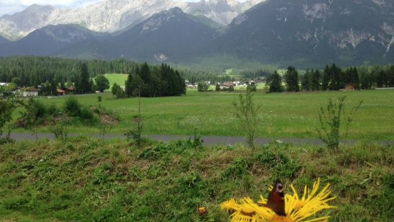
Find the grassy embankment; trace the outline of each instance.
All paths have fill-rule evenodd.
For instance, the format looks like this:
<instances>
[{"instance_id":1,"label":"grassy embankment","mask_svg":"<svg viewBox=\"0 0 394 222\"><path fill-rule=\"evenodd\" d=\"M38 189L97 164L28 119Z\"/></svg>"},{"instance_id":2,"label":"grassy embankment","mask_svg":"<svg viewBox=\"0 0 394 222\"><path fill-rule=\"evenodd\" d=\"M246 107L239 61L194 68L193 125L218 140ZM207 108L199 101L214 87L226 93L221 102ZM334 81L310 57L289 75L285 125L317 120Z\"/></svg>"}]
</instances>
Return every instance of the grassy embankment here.
<instances>
[{"instance_id":1,"label":"grassy embankment","mask_svg":"<svg viewBox=\"0 0 394 222\"><path fill-rule=\"evenodd\" d=\"M332 192L338 198L331 203L339 208L330 210L331 221L357 222L362 221L389 222L394 216L394 148L374 145L356 145L341 147L339 151L331 152L322 147L302 146L295 146L287 144L273 144L258 148L255 152L243 147L208 147L194 146L192 142L180 141L167 144L153 142L139 149L124 142L115 140L106 142L83 138L78 138L67 142L53 141L24 142L15 144L0 145L0 221L37 222L62 221L177 221L227 221L228 214L219 209L220 203L232 197L237 198L249 196L257 200L260 194L267 196L267 187L279 177L284 182L286 191L290 192L289 185L294 184L300 191L304 185L311 185L317 178L321 178L323 184L332 183ZM210 215L206 218L202 218L196 213L199 206L206 206Z\"/></svg>"},{"instance_id":2,"label":"grassy embankment","mask_svg":"<svg viewBox=\"0 0 394 222\"><path fill-rule=\"evenodd\" d=\"M264 121L260 126L260 137L281 138L317 138L318 116L320 106L325 106L330 98L336 98L340 96L347 96L347 108L354 106L361 100L365 101L356 115L349 131L349 138L363 141L384 140L394 140L394 91L369 91L302 93L290 94L267 94L259 90L255 96L256 102L262 105L260 116ZM233 93L225 92L211 92L201 93L189 90L186 96L179 97L147 98L142 98L142 113L147 118L144 124L144 133L155 135L193 135L195 127L201 135L243 136L243 131L238 128L232 103L237 100L239 91ZM132 116L137 114L138 98L115 100L111 94L104 94L102 103L97 102L97 95L80 96L76 98L84 105L100 105L117 113L120 118L120 123L114 127L111 133L123 133L130 129ZM97 127L77 124L70 128L72 132L91 133L98 133ZM41 101L48 105L53 104L61 108L66 97L49 98L42 98ZM43 128L42 131L49 132L48 128ZM13 116L17 118L18 112Z\"/></svg>"}]
</instances>

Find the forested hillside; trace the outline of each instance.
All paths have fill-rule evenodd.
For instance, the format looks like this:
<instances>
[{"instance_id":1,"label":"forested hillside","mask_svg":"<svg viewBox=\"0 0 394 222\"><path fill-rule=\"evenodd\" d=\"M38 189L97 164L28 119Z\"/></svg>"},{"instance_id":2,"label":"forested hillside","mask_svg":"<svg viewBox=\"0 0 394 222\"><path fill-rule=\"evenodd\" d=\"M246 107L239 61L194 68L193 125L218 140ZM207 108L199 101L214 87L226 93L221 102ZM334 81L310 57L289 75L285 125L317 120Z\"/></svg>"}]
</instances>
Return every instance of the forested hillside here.
<instances>
[{"instance_id":1,"label":"forested hillside","mask_svg":"<svg viewBox=\"0 0 394 222\"><path fill-rule=\"evenodd\" d=\"M83 63L87 64L90 76L93 77L99 74L112 73L135 73L136 69L140 64L127 60L122 59L113 61L85 60L69 59L45 57L19 57L1 58L0 56L0 82L11 82L12 78L17 77L21 78L21 85L30 86L35 86L47 81L64 82L70 81L74 82L76 77L80 72Z\"/></svg>"}]
</instances>

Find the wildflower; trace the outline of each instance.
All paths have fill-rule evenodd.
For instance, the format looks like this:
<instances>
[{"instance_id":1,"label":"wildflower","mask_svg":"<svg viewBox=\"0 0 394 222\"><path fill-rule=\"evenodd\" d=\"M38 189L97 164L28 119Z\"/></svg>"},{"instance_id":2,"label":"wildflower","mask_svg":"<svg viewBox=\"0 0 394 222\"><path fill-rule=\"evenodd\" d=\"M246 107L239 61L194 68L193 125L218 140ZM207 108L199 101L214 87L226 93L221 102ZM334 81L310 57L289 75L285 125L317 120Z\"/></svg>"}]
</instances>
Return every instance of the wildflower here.
<instances>
[{"instance_id":1,"label":"wildflower","mask_svg":"<svg viewBox=\"0 0 394 222\"><path fill-rule=\"evenodd\" d=\"M206 207L200 207L198 210L199 215L201 216L205 216L208 212Z\"/></svg>"},{"instance_id":2,"label":"wildflower","mask_svg":"<svg viewBox=\"0 0 394 222\"><path fill-rule=\"evenodd\" d=\"M335 208L327 203L336 198L334 197L330 197L331 193L329 189L330 184L326 185L319 193L320 182L319 178L313 185L311 191L306 185L301 199L293 185L291 187L293 194L287 194L284 196L285 214L281 215L275 212L271 207L267 206L268 200L261 196L259 201L256 203L249 198L244 198L237 202L234 198L221 204L221 208L232 213L231 218L231 222L321 222L328 221L329 216L323 216L316 218L311 218L317 213L324 210Z\"/></svg>"}]
</instances>

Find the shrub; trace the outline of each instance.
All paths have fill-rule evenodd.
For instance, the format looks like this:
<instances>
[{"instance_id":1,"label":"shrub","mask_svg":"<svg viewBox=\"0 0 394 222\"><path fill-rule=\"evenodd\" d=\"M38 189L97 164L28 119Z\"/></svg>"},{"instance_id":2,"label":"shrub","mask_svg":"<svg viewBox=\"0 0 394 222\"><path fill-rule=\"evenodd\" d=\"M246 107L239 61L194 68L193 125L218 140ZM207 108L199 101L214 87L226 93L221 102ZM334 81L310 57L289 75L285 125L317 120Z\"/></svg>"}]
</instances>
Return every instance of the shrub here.
<instances>
[{"instance_id":1,"label":"shrub","mask_svg":"<svg viewBox=\"0 0 394 222\"><path fill-rule=\"evenodd\" d=\"M31 97L25 105L24 103L25 111L21 112L21 116L19 120L20 125L19 126L24 128L25 129L32 130L36 137L37 140L38 138L37 131L37 127L41 124L42 124L46 117L48 112L46 106L42 103L40 101L32 99Z\"/></svg>"},{"instance_id":2,"label":"shrub","mask_svg":"<svg viewBox=\"0 0 394 222\"><path fill-rule=\"evenodd\" d=\"M220 85L218 84L216 84L215 89L215 91L220 91Z\"/></svg>"},{"instance_id":3,"label":"shrub","mask_svg":"<svg viewBox=\"0 0 394 222\"><path fill-rule=\"evenodd\" d=\"M111 89L111 93L115 96L117 94L117 90L121 88L120 87L117 83L114 83Z\"/></svg>"},{"instance_id":4,"label":"shrub","mask_svg":"<svg viewBox=\"0 0 394 222\"><path fill-rule=\"evenodd\" d=\"M63 121L59 124L57 124L50 127L51 132L53 133L56 139L59 139L63 141L66 141L68 137L69 130L68 126L68 122L64 121Z\"/></svg>"},{"instance_id":5,"label":"shrub","mask_svg":"<svg viewBox=\"0 0 394 222\"><path fill-rule=\"evenodd\" d=\"M124 90L123 89L119 87L116 92L116 95L115 95L117 99L126 98L126 94Z\"/></svg>"},{"instance_id":6,"label":"shrub","mask_svg":"<svg viewBox=\"0 0 394 222\"><path fill-rule=\"evenodd\" d=\"M319 118L320 128L317 128L317 131L321 140L326 144L328 148L333 149L337 149L339 145L340 136L342 123L344 120L346 123L346 128L345 137L347 134L347 132L355 114L362 104L361 100L358 105L353 108L350 113L346 115L345 110L345 104L346 96L338 98L337 102L334 102L330 97L327 107L324 109L322 106L320 109Z\"/></svg>"},{"instance_id":7,"label":"shrub","mask_svg":"<svg viewBox=\"0 0 394 222\"><path fill-rule=\"evenodd\" d=\"M235 179L239 178L248 173L249 168L250 170L251 165L250 161L247 159L241 158L243 159L235 159L223 174L222 177L224 179Z\"/></svg>"},{"instance_id":8,"label":"shrub","mask_svg":"<svg viewBox=\"0 0 394 222\"><path fill-rule=\"evenodd\" d=\"M95 79L96 84L97 88L100 92L105 92L103 91L110 88L110 84L108 79L103 75L98 75Z\"/></svg>"},{"instance_id":9,"label":"shrub","mask_svg":"<svg viewBox=\"0 0 394 222\"><path fill-rule=\"evenodd\" d=\"M82 120L95 120L95 117L93 112L90 108L86 107L81 107L81 109L79 117Z\"/></svg>"},{"instance_id":10,"label":"shrub","mask_svg":"<svg viewBox=\"0 0 394 222\"><path fill-rule=\"evenodd\" d=\"M65 100L64 109L65 113L66 113L70 116L75 117L79 116L81 114L81 110L82 106L81 105L75 97L69 97Z\"/></svg>"},{"instance_id":11,"label":"shrub","mask_svg":"<svg viewBox=\"0 0 394 222\"><path fill-rule=\"evenodd\" d=\"M255 84L253 82L252 84L247 86L247 91L250 92L256 92L257 90L257 88Z\"/></svg>"},{"instance_id":12,"label":"shrub","mask_svg":"<svg viewBox=\"0 0 394 222\"><path fill-rule=\"evenodd\" d=\"M271 175L273 176L272 180L274 180L278 178L287 178L291 179L296 177L298 173L301 169L301 165L297 161L292 159L280 152L273 152L269 150L267 150L263 152L254 156L255 160L261 165L271 170L272 171Z\"/></svg>"},{"instance_id":13,"label":"shrub","mask_svg":"<svg viewBox=\"0 0 394 222\"><path fill-rule=\"evenodd\" d=\"M199 82L198 85L198 90L199 92L203 92L208 91L208 90L210 86L210 85L205 82Z\"/></svg>"},{"instance_id":14,"label":"shrub","mask_svg":"<svg viewBox=\"0 0 394 222\"><path fill-rule=\"evenodd\" d=\"M55 117L58 116L61 112L59 108L56 108L58 107L54 104L53 104L49 106L47 110L48 111L48 115Z\"/></svg>"},{"instance_id":15,"label":"shrub","mask_svg":"<svg viewBox=\"0 0 394 222\"><path fill-rule=\"evenodd\" d=\"M236 112L236 116L239 120L242 128L243 128L247 135L247 144L248 144L250 148L254 149L255 147L255 139L258 133L258 127L260 123L260 120L258 116L258 112L261 107L261 106L255 104L254 100L253 99L253 94L251 91L247 90L246 94L240 94L239 97L239 102L234 102L233 104L235 108Z\"/></svg>"},{"instance_id":16,"label":"shrub","mask_svg":"<svg viewBox=\"0 0 394 222\"><path fill-rule=\"evenodd\" d=\"M12 95L9 97L0 98L0 136L2 135L3 129L12 119L12 114L20 105L21 107L22 101L18 99L17 99Z\"/></svg>"}]
</instances>

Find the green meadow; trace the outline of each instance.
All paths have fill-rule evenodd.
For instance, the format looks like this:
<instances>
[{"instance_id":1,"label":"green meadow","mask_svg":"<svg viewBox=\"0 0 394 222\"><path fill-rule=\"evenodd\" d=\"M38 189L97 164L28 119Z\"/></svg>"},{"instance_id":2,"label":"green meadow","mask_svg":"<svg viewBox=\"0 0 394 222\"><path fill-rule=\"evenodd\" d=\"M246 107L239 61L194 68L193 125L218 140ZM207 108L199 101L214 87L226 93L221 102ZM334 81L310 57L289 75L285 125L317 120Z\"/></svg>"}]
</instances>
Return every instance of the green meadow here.
<instances>
[{"instance_id":1,"label":"green meadow","mask_svg":"<svg viewBox=\"0 0 394 222\"><path fill-rule=\"evenodd\" d=\"M110 88L115 83L120 86L125 86L125 82L127 79L128 75L126 74L105 74L104 76L108 79L110 83Z\"/></svg>"},{"instance_id":2,"label":"green meadow","mask_svg":"<svg viewBox=\"0 0 394 222\"><path fill-rule=\"evenodd\" d=\"M354 117L354 121L348 131L348 138L364 141L379 141L394 140L394 90L388 91L325 92L309 93L288 93L268 94L259 90L255 95L255 100L261 107L259 115L261 119L259 137L275 138L319 138L315 128L319 126L318 117L320 106L326 106L330 98L335 99L341 96L347 96L345 111L347 112L362 100L363 104ZM194 90L188 90L187 95L179 97L141 98L141 108L144 119L144 126L143 133L153 135L192 135L196 129L200 135L241 136L245 133L239 128L232 103L238 99L239 91L231 92L198 92ZM75 97L84 105L101 106L111 110L119 116L121 122L113 127L111 133L124 133L132 127L132 117L137 114L138 98L121 99L117 100L110 93L102 94L102 102L98 102L98 95L84 95ZM94 126L88 126L81 124L74 124L71 129L72 132L89 133L97 133L98 129ZM46 105L54 104L59 107L63 106L66 97L40 98ZM47 128L41 128L42 132L49 132ZM16 111L15 117L19 116Z\"/></svg>"}]
</instances>

